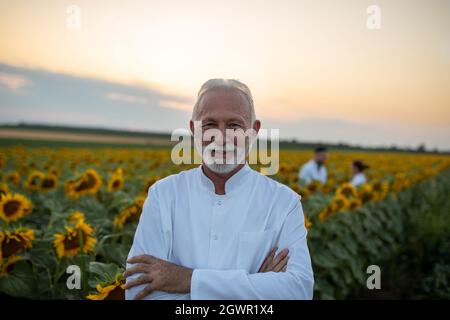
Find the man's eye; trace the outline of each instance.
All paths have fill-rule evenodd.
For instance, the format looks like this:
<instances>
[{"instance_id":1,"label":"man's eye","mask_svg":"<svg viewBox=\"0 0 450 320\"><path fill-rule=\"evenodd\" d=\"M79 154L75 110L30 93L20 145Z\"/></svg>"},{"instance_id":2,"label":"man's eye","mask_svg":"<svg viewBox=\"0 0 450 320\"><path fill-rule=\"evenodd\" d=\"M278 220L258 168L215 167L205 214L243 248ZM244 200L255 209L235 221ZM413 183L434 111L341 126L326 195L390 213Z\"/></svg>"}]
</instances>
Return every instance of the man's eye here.
<instances>
[{"instance_id":1,"label":"man's eye","mask_svg":"<svg viewBox=\"0 0 450 320\"><path fill-rule=\"evenodd\" d=\"M233 123L228 126L231 128L235 128L236 129L241 128L241 125L236 123Z\"/></svg>"}]
</instances>

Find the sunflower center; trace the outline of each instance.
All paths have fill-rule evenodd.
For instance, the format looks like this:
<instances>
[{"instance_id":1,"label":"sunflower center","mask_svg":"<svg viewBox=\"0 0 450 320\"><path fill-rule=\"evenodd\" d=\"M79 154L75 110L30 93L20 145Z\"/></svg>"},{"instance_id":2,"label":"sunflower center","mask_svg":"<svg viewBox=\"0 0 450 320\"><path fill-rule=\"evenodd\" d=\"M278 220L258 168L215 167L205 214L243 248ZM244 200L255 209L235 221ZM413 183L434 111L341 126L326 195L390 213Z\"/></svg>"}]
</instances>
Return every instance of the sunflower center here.
<instances>
[{"instance_id":1,"label":"sunflower center","mask_svg":"<svg viewBox=\"0 0 450 320\"><path fill-rule=\"evenodd\" d=\"M120 185L120 181L119 180L115 180L113 183L113 188L118 188Z\"/></svg>"},{"instance_id":2,"label":"sunflower center","mask_svg":"<svg viewBox=\"0 0 450 320\"><path fill-rule=\"evenodd\" d=\"M49 189L53 188L55 186L55 182L54 179L50 178L45 178L42 182L41 186L43 187L41 188Z\"/></svg>"},{"instance_id":3,"label":"sunflower center","mask_svg":"<svg viewBox=\"0 0 450 320\"><path fill-rule=\"evenodd\" d=\"M123 289L119 286L118 286L112 290L105 299L106 300L125 300L125 293L124 289Z\"/></svg>"},{"instance_id":4,"label":"sunflower center","mask_svg":"<svg viewBox=\"0 0 450 320\"><path fill-rule=\"evenodd\" d=\"M348 188L344 188L342 192L345 196L348 196L352 194L352 189Z\"/></svg>"},{"instance_id":5,"label":"sunflower center","mask_svg":"<svg viewBox=\"0 0 450 320\"><path fill-rule=\"evenodd\" d=\"M6 241L2 244L2 247L3 257L6 258L21 251L23 249L23 245L22 241L19 241L15 239L10 239L10 240L7 244Z\"/></svg>"},{"instance_id":6,"label":"sunflower center","mask_svg":"<svg viewBox=\"0 0 450 320\"><path fill-rule=\"evenodd\" d=\"M75 191L81 191L90 189L95 186L96 181L95 177L90 174L87 174L87 177L83 179L80 185L76 187Z\"/></svg>"},{"instance_id":7,"label":"sunflower center","mask_svg":"<svg viewBox=\"0 0 450 320\"><path fill-rule=\"evenodd\" d=\"M367 202L371 200L373 197L372 193L368 192L366 192L362 194L361 198L363 202Z\"/></svg>"},{"instance_id":8,"label":"sunflower center","mask_svg":"<svg viewBox=\"0 0 450 320\"><path fill-rule=\"evenodd\" d=\"M138 222L140 217L140 216L139 212L135 212L137 213L133 213L128 219L128 221L133 222Z\"/></svg>"},{"instance_id":9,"label":"sunflower center","mask_svg":"<svg viewBox=\"0 0 450 320\"><path fill-rule=\"evenodd\" d=\"M17 212L20 207L20 202L16 200L11 200L4 205L4 212L7 217L11 216L17 213Z\"/></svg>"},{"instance_id":10,"label":"sunflower center","mask_svg":"<svg viewBox=\"0 0 450 320\"><path fill-rule=\"evenodd\" d=\"M39 183L39 179L40 177L38 176L34 176L30 181L30 185L35 186L37 186Z\"/></svg>"},{"instance_id":11,"label":"sunflower center","mask_svg":"<svg viewBox=\"0 0 450 320\"><path fill-rule=\"evenodd\" d=\"M86 236L83 231L82 233L81 231L79 232L77 232L77 234L69 239L69 237L66 237L63 242L64 246L65 249L68 250L75 249L80 247L80 234L81 232L83 244L83 246L86 242Z\"/></svg>"}]
</instances>

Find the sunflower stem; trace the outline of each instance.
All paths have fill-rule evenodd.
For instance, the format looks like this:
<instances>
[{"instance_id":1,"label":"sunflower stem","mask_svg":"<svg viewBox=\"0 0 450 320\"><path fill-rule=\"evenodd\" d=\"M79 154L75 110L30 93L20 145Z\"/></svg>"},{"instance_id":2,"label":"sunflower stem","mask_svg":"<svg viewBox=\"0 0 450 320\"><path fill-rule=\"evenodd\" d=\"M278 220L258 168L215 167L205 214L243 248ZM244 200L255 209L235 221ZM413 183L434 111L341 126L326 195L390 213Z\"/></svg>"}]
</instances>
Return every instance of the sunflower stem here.
<instances>
[{"instance_id":1,"label":"sunflower stem","mask_svg":"<svg viewBox=\"0 0 450 320\"><path fill-rule=\"evenodd\" d=\"M88 285L88 270L87 263L89 255L83 254L82 257L82 285L83 297L85 297L88 293L89 290Z\"/></svg>"}]
</instances>

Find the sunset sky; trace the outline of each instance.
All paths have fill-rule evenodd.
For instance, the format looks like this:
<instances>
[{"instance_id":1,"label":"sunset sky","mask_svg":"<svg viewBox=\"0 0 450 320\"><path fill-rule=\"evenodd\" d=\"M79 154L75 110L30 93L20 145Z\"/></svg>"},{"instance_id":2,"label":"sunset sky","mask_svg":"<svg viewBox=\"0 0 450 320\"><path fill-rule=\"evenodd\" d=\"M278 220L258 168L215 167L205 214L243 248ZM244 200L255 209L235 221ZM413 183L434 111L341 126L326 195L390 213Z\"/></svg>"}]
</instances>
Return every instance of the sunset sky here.
<instances>
[{"instance_id":1,"label":"sunset sky","mask_svg":"<svg viewBox=\"0 0 450 320\"><path fill-rule=\"evenodd\" d=\"M169 132L178 127L186 127L198 89L206 79L219 77L239 79L248 85L253 93L257 115L264 127L279 128L282 137L308 141L346 142L363 145L383 145L416 146L423 142L430 148L450 149L450 0L349 0L345 1L327 0L244 0L240 1L160 0L140 1L74 0L0 1L0 123L21 121ZM366 11L369 5L377 5L381 10L381 30L370 30L366 23L369 15ZM80 29L70 28L67 23L71 15L67 11L71 4L80 7Z\"/></svg>"}]
</instances>

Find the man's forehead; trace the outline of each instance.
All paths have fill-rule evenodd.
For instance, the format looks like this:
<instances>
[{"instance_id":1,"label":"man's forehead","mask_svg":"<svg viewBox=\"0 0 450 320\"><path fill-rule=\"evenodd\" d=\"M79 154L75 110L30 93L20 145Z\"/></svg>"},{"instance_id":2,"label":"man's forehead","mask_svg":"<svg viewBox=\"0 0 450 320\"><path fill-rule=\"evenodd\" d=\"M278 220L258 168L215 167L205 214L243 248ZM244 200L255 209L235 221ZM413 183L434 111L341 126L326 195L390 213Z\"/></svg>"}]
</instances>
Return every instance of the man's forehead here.
<instances>
[{"instance_id":1,"label":"man's forehead","mask_svg":"<svg viewBox=\"0 0 450 320\"><path fill-rule=\"evenodd\" d=\"M199 114L202 118L206 116L212 116L235 117L240 118L244 117L248 117L250 111L250 107L248 102L244 94L238 91L234 90L213 90L205 94L200 102L201 107Z\"/></svg>"},{"instance_id":2,"label":"man's forehead","mask_svg":"<svg viewBox=\"0 0 450 320\"><path fill-rule=\"evenodd\" d=\"M216 89L218 90L213 90L206 93L202 98L201 103L203 107L208 106L224 105L235 106L241 106L248 107L248 102L243 93L239 91L235 90L225 89Z\"/></svg>"}]
</instances>

